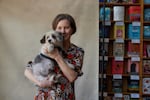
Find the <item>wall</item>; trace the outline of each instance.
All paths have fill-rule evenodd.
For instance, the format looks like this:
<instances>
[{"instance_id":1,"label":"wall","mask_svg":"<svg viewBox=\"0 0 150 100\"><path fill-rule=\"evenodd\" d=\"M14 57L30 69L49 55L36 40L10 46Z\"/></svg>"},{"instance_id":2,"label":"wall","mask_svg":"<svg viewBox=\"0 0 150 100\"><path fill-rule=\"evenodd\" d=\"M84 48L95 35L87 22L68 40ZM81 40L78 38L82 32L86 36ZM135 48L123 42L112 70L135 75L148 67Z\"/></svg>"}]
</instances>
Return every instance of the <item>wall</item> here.
<instances>
[{"instance_id":1,"label":"wall","mask_svg":"<svg viewBox=\"0 0 150 100\"><path fill-rule=\"evenodd\" d=\"M77 25L77 32L72 38L72 42L78 45L83 48L84 48L85 52L83 69L84 75L76 81L76 94L77 100L98 100L98 1L90 0L33 0L0 0L0 58L0 96L0 100L32 100L35 93L35 88L33 84L29 80L25 78L24 74L24 70L25 66L28 61L33 59L34 56L38 53L41 46L39 41L43 35L44 32L48 31L51 27L51 23L53 19L57 14L62 13L67 13L71 14L75 18Z\"/></svg>"}]
</instances>

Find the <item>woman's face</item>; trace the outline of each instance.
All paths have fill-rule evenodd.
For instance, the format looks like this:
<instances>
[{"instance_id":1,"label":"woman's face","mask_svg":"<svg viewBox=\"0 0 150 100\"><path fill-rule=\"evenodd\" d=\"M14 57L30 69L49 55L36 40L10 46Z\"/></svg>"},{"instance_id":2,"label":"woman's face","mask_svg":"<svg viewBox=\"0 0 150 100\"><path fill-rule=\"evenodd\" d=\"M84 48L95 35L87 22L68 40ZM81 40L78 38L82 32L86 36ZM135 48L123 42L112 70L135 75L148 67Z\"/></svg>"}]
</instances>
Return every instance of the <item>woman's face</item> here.
<instances>
[{"instance_id":1,"label":"woman's face","mask_svg":"<svg viewBox=\"0 0 150 100\"><path fill-rule=\"evenodd\" d=\"M62 33L64 37L64 40L70 40L70 38L72 34L73 30L70 25L70 22L66 19L62 19L64 20L59 21L55 30Z\"/></svg>"}]
</instances>

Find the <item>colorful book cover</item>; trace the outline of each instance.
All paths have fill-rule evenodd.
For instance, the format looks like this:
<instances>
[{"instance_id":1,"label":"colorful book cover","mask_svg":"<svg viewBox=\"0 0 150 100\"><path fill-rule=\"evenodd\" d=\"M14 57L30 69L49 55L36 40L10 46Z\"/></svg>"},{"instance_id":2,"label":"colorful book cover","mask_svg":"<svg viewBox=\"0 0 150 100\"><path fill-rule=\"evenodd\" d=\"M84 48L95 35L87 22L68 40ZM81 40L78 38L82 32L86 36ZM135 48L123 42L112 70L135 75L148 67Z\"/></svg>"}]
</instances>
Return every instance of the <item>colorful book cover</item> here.
<instances>
[{"instance_id":1,"label":"colorful book cover","mask_svg":"<svg viewBox=\"0 0 150 100\"><path fill-rule=\"evenodd\" d=\"M114 38L117 39L125 39L125 26L123 22L116 22L114 26Z\"/></svg>"},{"instance_id":2,"label":"colorful book cover","mask_svg":"<svg viewBox=\"0 0 150 100\"><path fill-rule=\"evenodd\" d=\"M123 74L123 69L124 65L123 61L115 61L113 58L112 63L112 74Z\"/></svg>"},{"instance_id":3,"label":"colorful book cover","mask_svg":"<svg viewBox=\"0 0 150 100\"><path fill-rule=\"evenodd\" d=\"M129 24L128 29L128 38L131 39L140 39L140 26L134 26L136 25Z\"/></svg>"},{"instance_id":4,"label":"colorful book cover","mask_svg":"<svg viewBox=\"0 0 150 100\"><path fill-rule=\"evenodd\" d=\"M149 39L150 37L150 26L144 26L144 37L145 39Z\"/></svg>"},{"instance_id":5,"label":"colorful book cover","mask_svg":"<svg viewBox=\"0 0 150 100\"><path fill-rule=\"evenodd\" d=\"M144 11L144 21L150 21L150 8L145 8Z\"/></svg>"},{"instance_id":6,"label":"colorful book cover","mask_svg":"<svg viewBox=\"0 0 150 100\"><path fill-rule=\"evenodd\" d=\"M143 70L143 74L150 74L150 60L143 60L143 67L142 65Z\"/></svg>"},{"instance_id":7,"label":"colorful book cover","mask_svg":"<svg viewBox=\"0 0 150 100\"><path fill-rule=\"evenodd\" d=\"M139 90L139 81L137 80L128 80L128 90L131 92L138 92Z\"/></svg>"},{"instance_id":8,"label":"colorful book cover","mask_svg":"<svg viewBox=\"0 0 150 100\"><path fill-rule=\"evenodd\" d=\"M137 61L131 61L131 59L129 59L128 62L128 67L127 72L130 74L138 74L139 72L139 62Z\"/></svg>"},{"instance_id":9,"label":"colorful book cover","mask_svg":"<svg viewBox=\"0 0 150 100\"><path fill-rule=\"evenodd\" d=\"M110 21L111 17L111 11L110 7L101 7L100 10L100 14L99 12L100 16L100 20Z\"/></svg>"},{"instance_id":10,"label":"colorful book cover","mask_svg":"<svg viewBox=\"0 0 150 100\"><path fill-rule=\"evenodd\" d=\"M127 54L129 57L136 56L140 56L140 44L138 43L132 43L130 40L128 43L128 49Z\"/></svg>"},{"instance_id":11,"label":"colorful book cover","mask_svg":"<svg viewBox=\"0 0 150 100\"><path fill-rule=\"evenodd\" d=\"M123 6L114 6L113 9L113 20L116 21L124 21L124 17L125 13L124 15L125 11L125 7Z\"/></svg>"},{"instance_id":12,"label":"colorful book cover","mask_svg":"<svg viewBox=\"0 0 150 100\"><path fill-rule=\"evenodd\" d=\"M124 43L122 43L114 42L113 47L113 56L116 57L124 57Z\"/></svg>"},{"instance_id":13,"label":"colorful book cover","mask_svg":"<svg viewBox=\"0 0 150 100\"><path fill-rule=\"evenodd\" d=\"M139 6L130 6L128 10L129 14L128 12L129 16L129 20L132 21L140 21L141 11L141 7Z\"/></svg>"},{"instance_id":14,"label":"colorful book cover","mask_svg":"<svg viewBox=\"0 0 150 100\"><path fill-rule=\"evenodd\" d=\"M150 78L143 78L143 94L150 94Z\"/></svg>"},{"instance_id":15,"label":"colorful book cover","mask_svg":"<svg viewBox=\"0 0 150 100\"><path fill-rule=\"evenodd\" d=\"M150 0L144 0L145 5L146 4L150 4Z\"/></svg>"}]
</instances>

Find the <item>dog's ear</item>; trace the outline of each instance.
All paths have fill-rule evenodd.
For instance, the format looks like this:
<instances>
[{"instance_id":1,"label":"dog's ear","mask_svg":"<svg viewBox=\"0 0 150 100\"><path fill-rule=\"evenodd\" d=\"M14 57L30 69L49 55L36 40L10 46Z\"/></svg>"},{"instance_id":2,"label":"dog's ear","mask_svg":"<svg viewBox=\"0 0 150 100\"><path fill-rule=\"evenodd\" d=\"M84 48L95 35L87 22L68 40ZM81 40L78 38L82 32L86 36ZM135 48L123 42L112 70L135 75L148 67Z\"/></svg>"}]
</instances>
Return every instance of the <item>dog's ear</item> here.
<instances>
[{"instance_id":1,"label":"dog's ear","mask_svg":"<svg viewBox=\"0 0 150 100\"><path fill-rule=\"evenodd\" d=\"M44 44L46 41L46 35L44 35L42 39L40 41L41 44Z\"/></svg>"}]
</instances>

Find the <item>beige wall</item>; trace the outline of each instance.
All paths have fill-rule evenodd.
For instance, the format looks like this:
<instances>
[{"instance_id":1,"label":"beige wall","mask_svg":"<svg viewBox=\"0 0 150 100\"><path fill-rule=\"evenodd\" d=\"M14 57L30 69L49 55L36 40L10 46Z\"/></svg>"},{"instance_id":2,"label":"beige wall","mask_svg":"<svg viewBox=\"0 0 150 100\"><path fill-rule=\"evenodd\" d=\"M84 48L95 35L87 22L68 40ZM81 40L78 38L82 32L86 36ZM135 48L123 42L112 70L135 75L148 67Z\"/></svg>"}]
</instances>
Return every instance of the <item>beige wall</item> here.
<instances>
[{"instance_id":1,"label":"beige wall","mask_svg":"<svg viewBox=\"0 0 150 100\"><path fill-rule=\"evenodd\" d=\"M72 42L84 48L85 52L84 63L83 68L84 76L78 79L76 83L76 94L77 100L98 100L98 1L96 0L0 0L0 69L0 100L32 100L35 93L35 88L33 84L27 80L24 76L24 68L27 62L33 58L39 51L41 45L39 41L43 35L42 33L48 31L51 27L51 23L54 17L59 13L68 13L72 15L75 19L77 23L77 27L78 29L76 34L72 37Z\"/></svg>"}]
</instances>

